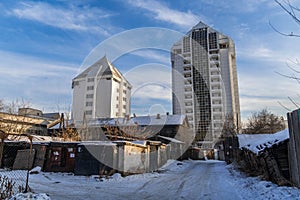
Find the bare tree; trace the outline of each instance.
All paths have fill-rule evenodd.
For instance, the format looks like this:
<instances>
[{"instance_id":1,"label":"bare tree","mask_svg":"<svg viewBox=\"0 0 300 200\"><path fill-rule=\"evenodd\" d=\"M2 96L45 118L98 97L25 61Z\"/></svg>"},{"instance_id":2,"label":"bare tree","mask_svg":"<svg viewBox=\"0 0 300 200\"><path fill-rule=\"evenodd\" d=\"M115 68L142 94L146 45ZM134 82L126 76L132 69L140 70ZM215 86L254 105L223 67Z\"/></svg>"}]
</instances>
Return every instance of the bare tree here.
<instances>
[{"instance_id":1,"label":"bare tree","mask_svg":"<svg viewBox=\"0 0 300 200\"><path fill-rule=\"evenodd\" d=\"M294 20L299 26L300 24L300 20L298 16L300 13L300 8L297 7L291 4L290 0L273 0L292 18L293 22ZM279 30L270 22L269 21L270 26L278 33L285 36L294 37L300 37L300 34L294 33L295 32L286 33Z\"/></svg>"},{"instance_id":2,"label":"bare tree","mask_svg":"<svg viewBox=\"0 0 300 200\"><path fill-rule=\"evenodd\" d=\"M289 0L274 0L277 4L287 15L291 17L291 20L295 22L298 25L300 25L300 17L299 19L300 12L300 8L296 6ZM274 72L284 77L294 80L299 84L300 84L300 71L295 68L299 68L300 64L299 60L293 61L289 60L291 61L286 63L288 64L286 64L290 71L290 73L285 73L287 72L282 73L276 71ZM275 27L271 21L269 21L270 26L272 27L274 31L275 31L281 35L289 37L300 37L300 33L294 33L293 31L289 32L284 32ZM299 107L298 103L292 98L288 96L289 101L298 109ZM280 102L278 100L279 105L281 106L288 111L294 110L284 105Z\"/></svg>"},{"instance_id":3,"label":"bare tree","mask_svg":"<svg viewBox=\"0 0 300 200\"><path fill-rule=\"evenodd\" d=\"M4 110L4 104L3 100L0 99L0 112Z\"/></svg>"},{"instance_id":4,"label":"bare tree","mask_svg":"<svg viewBox=\"0 0 300 200\"><path fill-rule=\"evenodd\" d=\"M237 133L237 128L235 123L234 120L233 114L227 114L225 118L224 125L223 123L222 135L223 137L232 136L236 135Z\"/></svg>"},{"instance_id":5,"label":"bare tree","mask_svg":"<svg viewBox=\"0 0 300 200\"><path fill-rule=\"evenodd\" d=\"M258 112L254 112L250 118L249 116L246 126L243 130L243 133L248 134L270 134L275 133L284 129L285 129L285 125L283 117L278 116L272 113L266 109L264 109Z\"/></svg>"}]
</instances>

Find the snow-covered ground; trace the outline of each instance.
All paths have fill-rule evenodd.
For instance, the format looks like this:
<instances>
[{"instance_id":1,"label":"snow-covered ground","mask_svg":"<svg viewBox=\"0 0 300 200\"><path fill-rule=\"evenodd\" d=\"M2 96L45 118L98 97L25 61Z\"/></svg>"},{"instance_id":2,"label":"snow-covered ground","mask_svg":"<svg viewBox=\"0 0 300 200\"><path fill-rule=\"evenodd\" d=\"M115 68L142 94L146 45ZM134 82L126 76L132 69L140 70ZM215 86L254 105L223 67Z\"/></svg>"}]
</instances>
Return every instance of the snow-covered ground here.
<instances>
[{"instance_id":1,"label":"snow-covered ground","mask_svg":"<svg viewBox=\"0 0 300 200\"><path fill-rule=\"evenodd\" d=\"M203 200L208 199L213 200L218 199L229 200L242 199L300 199L300 190L289 187L280 187L270 182L258 180L260 178L247 177L234 169L233 165L227 165L223 162L219 161L193 161L189 160L184 162L170 161L159 172L142 174L122 177L118 173L108 179L100 178L97 176L84 177L86 176L74 176L73 174L59 173L46 173L42 172L30 175L30 187L36 193L47 193L52 200L68 199L199 199ZM0 172L8 175L10 172Z\"/></svg>"}]
</instances>

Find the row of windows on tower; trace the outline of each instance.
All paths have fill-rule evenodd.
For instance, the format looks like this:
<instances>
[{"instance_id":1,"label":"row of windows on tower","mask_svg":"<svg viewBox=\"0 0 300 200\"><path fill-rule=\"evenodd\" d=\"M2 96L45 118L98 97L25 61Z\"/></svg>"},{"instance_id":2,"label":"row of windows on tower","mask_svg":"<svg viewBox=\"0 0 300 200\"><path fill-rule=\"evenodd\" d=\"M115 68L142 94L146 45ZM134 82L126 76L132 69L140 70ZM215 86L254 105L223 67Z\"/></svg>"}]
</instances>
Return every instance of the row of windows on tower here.
<instances>
[{"instance_id":1,"label":"row of windows on tower","mask_svg":"<svg viewBox=\"0 0 300 200\"><path fill-rule=\"evenodd\" d=\"M123 105L123 109L126 109L126 105ZM116 108L119 108L119 106L120 105L116 104Z\"/></svg>"},{"instance_id":2,"label":"row of windows on tower","mask_svg":"<svg viewBox=\"0 0 300 200\"><path fill-rule=\"evenodd\" d=\"M128 92L125 90L123 90L123 93L126 94ZM118 94L120 91L120 89L118 87L117 90Z\"/></svg>"},{"instance_id":3,"label":"row of windows on tower","mask_svg":"<svg viewBox=\"0 0 300 200\"><path fill-rule=\"evenodd\" d=\"M123 97L123 101L126 102L127 100L127 98L125 97ZM117 96L116 98L117 102L119 100L119 96Z\"/></svg>"}]
</instances>

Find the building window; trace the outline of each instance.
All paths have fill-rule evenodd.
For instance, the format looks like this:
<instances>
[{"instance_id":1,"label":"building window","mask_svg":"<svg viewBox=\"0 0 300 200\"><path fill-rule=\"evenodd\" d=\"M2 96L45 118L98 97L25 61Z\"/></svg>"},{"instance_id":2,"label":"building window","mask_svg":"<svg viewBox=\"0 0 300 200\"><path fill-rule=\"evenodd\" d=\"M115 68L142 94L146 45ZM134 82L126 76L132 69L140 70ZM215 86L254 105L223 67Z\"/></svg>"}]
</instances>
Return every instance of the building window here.
<instances>
[{"instance_id":1,"label":"building window","mask_svg":"<svg viewBox=\"0 0 300 200\"><path fill-rule=\"evenodd\" d=\"M92 94L86 94L86 98L93 98L94 95Z\"/></svg>"},{"instance_id":2,"label":"building window","mask_svg":"<svg viewBox=\"0 0 300 200\"><path fill-rule=\"evenodd\" d=\"M229 44L227 43L223 43L225 44L221 44L219 45L220 49L225 49L229 47Z\"/></svg>"},{"instance_id":3,"label":"building window","mask_svg":"<svg viewBox=\"0 0 300 200\"><path fill-rule=\"evenodd\" d=\"M117 95L116 100L119 100L119 97Z\"/></svg>"},{"instance_id":4,"label":"building window","mask_svg":"<svg viewBox=\"0 0 300 200\"><path fill-rule=\"evenodd\" d=\"M120 83L120 81L119 81L115 78L113 78L113 82L114 81L118 83Z\"/></svg>"},{"instance_id":5,"label":"building window","mask_svg":"<svg viewBox=\"0 0 300 200\"><path fill-rule=\"evenodd\" d=\"M184 83L187 84L192 84L192 81L190 80L185 80Z\"/></svg>"},{"instance_id":6,"label":"building window","mask_svg":"<svg viewBox=\"0 0 300 200\"><path fill-rule=\"evenodd\" d=\"M94 90L94 86L87 86L87 90Z\"/></svg>"},{"instance_id":7,"label":"building window","mask_svg":"<svg viewBox=\"0 0 300 200\"><path fill-rule=\"evenodd\" d=\"M116 104L116 108L120 107L118 106L120 105Z\"/></svg>"},{"instance_id":8,"label":"building window","mask_svg":"<svg viewBox=\"0 0 300 200\"><path fill-rule=\"evenodd\" d=\"M180 49L173 49L172 53L177 54L181 54L182 52L182 50Z\"/></svg>"},{"instance_id":9,"label":"building window","mask_svg":"<svg viewBox=\"0 0 300 200\"><path fill-rule=\"evenodd\" d=\"M190 71L191 69L191 67L184 67L184 71Z\"/></svg>"},{"instance_id":10,"label":"building window","mask_svg":"<svg viewBox=\"0 0 300 200\"><path fill-rule=\"evenodd\" d=\"M185 95L185 99L191 99L192 97L192 95Z\"/></svg>"},{"instance_id":11,"label":"building window","mask_svg":"<svg viewBox=\"0 0 300 200\"><path fill-rule=\"evenodd\" d=\"M217 35L214 31L214 33L209 33L209 49L217 49Z\"/></svg>"},{"instance_id":12,"label":"building window","mask_svg":"<svg viewBox=\"0 0 300 200\"><path fill-rule=\"evenodd\" d=\"M186 113L193 113L193 110L192 109L188 109L187 108Z\"/></svg>"},{"instance_id":13,"label":"building window","mask_svg":"<svg viewBox=\"0 0 300 200\"><path fill-rule=\"evenodd\" d=\"M123 105L123 108L126 109L126 105Z\"/></svg>"},{"instance_id":14,"label":"building window","mask_svg":"<svg viewBox=\"0 0 300 200\"><path fill-rule=\"evenodd\" d=\"M123 90L123 93L126 94L127 93L126 90Z\"/></svg>"},{"instance_id":15,"label":"building window","mask_svg":"<svg viewBox=\"0 0 300 200\"><path fill-rule=\"evenodd\" d=\"M192 102L186 102L185 105L188 106L192 106Z\"/></svg>"},{"instance_id":16,"label":"building window","mask_svg":"<svg viewBox=\"0 0 300 200\"><path fill-rule=\"evenodd\" d=\"M85 113L87 115L92 115L92 110L86 110Z\"/></svg>"},{"instance_id":17,"label":"building window","mask_svg":"<svg viewBox=\"0 0 300 200\"><path fill-rule=\"evenodd\" d=\"M123 101L125 101L126 103L127 99L126 97L125 97L123 97Z\"/></svg>"},{"instance_id":18,"label":"building window","mask_svg":"<svg viewBox=\"0 0 300 200\"><path fill-rule=\"evenodd\" d=\"M192 89L191 87L187 87L186 89L185 87L185 92L189 92L193 90Z\"/></svg>"},{"instance_id":19,"label":"building window","mask_svg":"<svg viewBox=\"0 0 300 200\"><path fill-rule=\"evenodd\" d=\"M188 60L184 60L183 63L186 64L190 64L192 63Z\"/></svg>"},{"instance_id":20,"label":"building window","mask_svg":"<svg viewBox=\"0 0 300 200\"><path fill-rule=\"evenodd\" d=\"M74 87L79 85L79 81L73 81L72 84L72 88L74 88Z\"/></svg>"},{"instance_id":21,"label":"building window","mask_svg":"<svg viewBox=\"0 0 300 200\"><path fill-rule=\"evenodd\" d=\"M93 102L86 102L86 106L93 106Z\"/></svg>"},{"instance_id":22,"label":"building window","mask_svg":"<svg viewBox=\"0 0 300 200\"><path fill-rule=\"evenodd\" d=\"M187 78L191 77L191 73L188 73L184 74L184 77Z\"/></svg>"},{"instance_id":23,"label":"building window","mask_svg":"<svg viewBox=\"0 0 300 200\"><path fill-rule=\"evenodd\" d=\"M183 43L183 52L189 52L190 50L190 37L186 36L185 38L184 36Z\"/></svg>"},{"instance_id":24,"label":"building window","mask_svg":"<svg viewBox=\"0 0 300 200\"><path fill-rule=\"evenodd\" d=\"M88 78L87 82L94 82L94 78Z\"/></svg>"}]
</instances>

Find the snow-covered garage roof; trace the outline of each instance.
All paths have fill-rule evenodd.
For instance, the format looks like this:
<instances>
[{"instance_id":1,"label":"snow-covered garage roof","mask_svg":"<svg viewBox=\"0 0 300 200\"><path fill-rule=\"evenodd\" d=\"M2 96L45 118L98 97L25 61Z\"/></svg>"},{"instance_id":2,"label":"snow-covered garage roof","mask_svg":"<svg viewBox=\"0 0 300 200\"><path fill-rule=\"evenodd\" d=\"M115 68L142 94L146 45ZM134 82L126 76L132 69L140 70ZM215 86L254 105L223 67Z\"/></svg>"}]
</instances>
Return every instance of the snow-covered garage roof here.
<instances>
[{"instance_id":1,"label":"snow-covered garage roof","mask_svg":"<svg viewBox=\"0 0 300 200\"><path fill-rule=\"evenodd\" d=\"M285 129L285 130L272 134L238 134L239 146L239 148L244 148L249 150L257 154L262 151L266 148L272 147L274 145L289 139L289 133L288 129Z\"/></svg>"}]
</instances>

